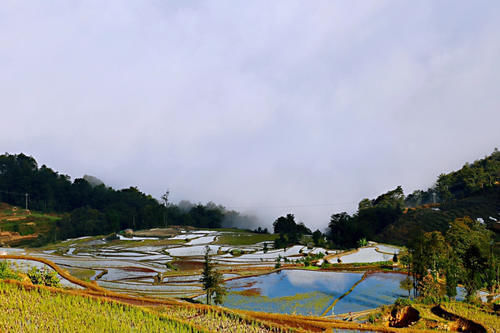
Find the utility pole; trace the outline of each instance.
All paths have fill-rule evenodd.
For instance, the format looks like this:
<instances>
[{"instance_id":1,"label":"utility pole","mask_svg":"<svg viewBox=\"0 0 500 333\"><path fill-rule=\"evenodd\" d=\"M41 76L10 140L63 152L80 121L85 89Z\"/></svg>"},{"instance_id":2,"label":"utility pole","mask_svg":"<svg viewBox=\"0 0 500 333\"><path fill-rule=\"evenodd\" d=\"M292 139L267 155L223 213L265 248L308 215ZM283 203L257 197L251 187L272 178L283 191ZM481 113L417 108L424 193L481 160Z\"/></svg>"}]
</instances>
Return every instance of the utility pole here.
<instances>
[{"instance_id":1,"label":"utility pole","mask_svg":"<svg viewBox=\"0 0 500 333\"><path fill-rule=\"evenodd\" d=\"M163 217L164 227L166 228L168 224L167 223L167 214L168 200L170 192L171 191L167 189L167 191L163 194L161 198L163 202L164 206Z\"/></svg>"},{"instance_id":2,"label":"utility pole","mask_svg":"<svg viewBox=\"0 0 500 333\"><path fill-rule=\"evenodd\" d=\"M27 193L25 193L25 202L26 212L28 209L28 198L29 194Z\"/></svg>"}]
</instances>

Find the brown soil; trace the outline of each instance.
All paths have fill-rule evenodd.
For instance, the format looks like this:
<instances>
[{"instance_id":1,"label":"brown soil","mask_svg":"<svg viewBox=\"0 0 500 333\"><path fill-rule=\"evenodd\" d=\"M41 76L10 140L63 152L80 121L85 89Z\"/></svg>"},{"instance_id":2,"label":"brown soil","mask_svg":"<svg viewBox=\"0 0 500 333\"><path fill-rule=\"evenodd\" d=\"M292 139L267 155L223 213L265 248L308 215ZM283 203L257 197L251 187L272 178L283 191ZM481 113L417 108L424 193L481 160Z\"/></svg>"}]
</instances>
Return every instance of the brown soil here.
<instances>
[{"instance_id":1,"label":"brown soil","mask_svg":"<svg viewBox=\"0 0 500 333\"><path fill-rule=\"evenodd\" d=\"M238 294L245 296L260 296L261 294L261 289L257 288L249 288L251 289L247 289L240 291L233 292L233 293Z\"/></svg>"},{"instance_id":2,"label":"brown soil","mask_svg":"<svg viewBox=\"0 0 500 333\"><path fill-rule=\"evenodd\" d=\"M172 265L176 267L180 270L182 271L189 270L201 270L203 267L203 262L199 261L180 260L176 260L171 263Z\"/></svg>"},{"instance_id":3,"label":"brown soil","mask_svg":"<svg viewBox=\"0 0 500 333\"><path fill-rule=\"evenodd\" d=\"M13 217L5 218L6 221L16 221L23 220L27 218L27 216L20 216L16 217Z\"/></svg>"},{"instance_id":4,"label":"brown soil","mask_svg":"<svg viewBox=\"0 0 500 333\"><path fill-rule=\"evenodd\" d=\"M141 272L156 273L156 271L152 269L141 267L135 267L131 266L129 267L120 267L121 270L129 271L134 272Z\"/></svg>"},{"instance_id":5,"label":"brown soil","mask_svg":"<svg viewBox=\"0 0 500 333\"><path fill-rule=\"evenodd\" d=\"M449 321L455 321L451 326L450 324L450 329L454 331L466 332L477 333L486 333L487 331L483 326L479 324L472 321L449 312L444 310L439 304L431 309L432 313L436 315Z\"/></svg>"},{"instance_id":6,"label":"brown soil","mask_svg":"<svg viewBox=\"0 0 500 333\"><path fill-rule=\"evenodd\" d=\"M391 318L389 324L390 327L398 327L396 328L408 327L416 322L420 319L420 315L418 311L414 308L409 306L404 307L399 309L394 309L391 313Z\"/></svg>"},{"instance_id":7,"label":"brown soil","mask_svg":"<svg viewBox=\"0 0 500 333\"><path fill-rule=\"evenodd\" d=\"M2 231L4 232L0 232L0 244L11 244L26 240L36 239L38 236L38 234L33 234L22 236L17 232L16 232Z\"/></svg>"}]
</instances>

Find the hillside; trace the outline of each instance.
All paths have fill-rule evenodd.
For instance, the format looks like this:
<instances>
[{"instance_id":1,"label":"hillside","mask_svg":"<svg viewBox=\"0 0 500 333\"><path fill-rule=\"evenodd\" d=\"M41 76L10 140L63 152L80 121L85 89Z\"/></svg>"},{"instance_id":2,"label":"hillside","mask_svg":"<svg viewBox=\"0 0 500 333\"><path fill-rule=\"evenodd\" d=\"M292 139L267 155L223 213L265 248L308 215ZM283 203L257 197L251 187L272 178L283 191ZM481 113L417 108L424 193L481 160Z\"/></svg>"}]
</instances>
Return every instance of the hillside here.
<instances>
[{"instance_id":1,"label":"hillside","mask_svg":"<svg viewBox=\"0 0 500 333\"><path fill-rule=\"evenodd\" d=\"M445 232L451 222L457 218L470 217L484 224L491 230L496 232L496 240L500 242L500 184L500 153L496 148L492 154L472 163L467 163L459 170L439 175L434 186L424 191L419 189L406 197L401 186L380 195L374 199L366 198L360 201L357 212L351 216L345 212L332 215L329 227L329 237L334 246L346 248L355 247L360 239L364 238L375 241L406 245L415 231L420 230L427 232L436 231Z\"/></svg>"},{"instance_id":2,"label":"hillside","mask_svg":"<svg viewBox=\"0 0 500 333\"><path fill-rule=\"evenodd\" d=\"M500 186L485 190L460 199L455 199L435 205L435 207L422 206L407 210L407 212L402 214L395 222L385 227L374 239L381 242L387 242L399 244L406 244L407 240L411 238L411 234L418 228L421 228L424 232L439 231L444 233L448 228L450 222L458 218L466 216L483 221L491 230L495 231L498 238L500 235L500 199Z\"/></svg>"},{"instance_id":3,"label":"hillside","mask_svg":"<svg viewBox=\"0 0 500 333\"><path fill-rule=\"evenodd\" d=\"M39 239L40 243L84 236L106 234L130 228L135 230L172 225L186 225L205 228L219 228L225 226L246 228L255 226L255 218L243 215L210 202L205 204L182 201L177 205L169 202L169 191L164 192L160 201L132 186L118 190L107 186L94 177L76 178L72 180L70 176L59 173L44 165L39 166L35 158L22 154L0 154L0 201L10 205L24 207L27 199L29 208L44 213L46 217L55 214L62 217L57 224L57 230L48 236L49 227L39 231L49 237ZM31 233L25 225L19 225L20 233ZM4 225L4 230L10 230L19 224Z\"/></svg>"},{"instance_id":4,"label":"hillside","mask_svg":"<svg viewBox=\"0 0 500 333\"><path fill-rule=\"evenodd\" d=\"M22 245L36 245L39 240L39 236L45 238L52 234L56 229L57 221L61 219L61 216L56 214L47 214L23 209L19 207L0 202L0 244L3 245L15 246Z\"/></svg>"}]
</instances>

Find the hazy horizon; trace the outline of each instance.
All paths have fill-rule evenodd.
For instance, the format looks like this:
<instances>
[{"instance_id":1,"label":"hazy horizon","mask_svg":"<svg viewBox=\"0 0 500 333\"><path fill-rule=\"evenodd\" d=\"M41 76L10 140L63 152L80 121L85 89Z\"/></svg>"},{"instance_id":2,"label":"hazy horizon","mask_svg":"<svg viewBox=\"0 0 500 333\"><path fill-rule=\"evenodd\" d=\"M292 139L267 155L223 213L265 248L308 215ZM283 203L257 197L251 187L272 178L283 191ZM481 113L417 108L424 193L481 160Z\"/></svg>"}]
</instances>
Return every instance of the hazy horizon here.
<instances>
[{"instance_id":1,"label":"hazy horizon","mask_svg":"<svg viewBox=\"0 0 500 333\"><path fill-rule=\"evenodd\" d=\"M116 189L133 186L157 198L169 188L172 201L212 202L246 213L256 214L265 226L281 215L291 212L313 229L326 227L330 214L343 211L353 212L362 198L373 198L401 184L406 193L430 187L440 173L448 172L491 153L500 144L500 66L499 3L492 1L418 1L337 1L215 2L99 1L78 2L10 1L0 4L0 61L1 117L0 146L3 152L31 154L37 161L74 178L93 175Z\"/></svg>"}]
</instances>

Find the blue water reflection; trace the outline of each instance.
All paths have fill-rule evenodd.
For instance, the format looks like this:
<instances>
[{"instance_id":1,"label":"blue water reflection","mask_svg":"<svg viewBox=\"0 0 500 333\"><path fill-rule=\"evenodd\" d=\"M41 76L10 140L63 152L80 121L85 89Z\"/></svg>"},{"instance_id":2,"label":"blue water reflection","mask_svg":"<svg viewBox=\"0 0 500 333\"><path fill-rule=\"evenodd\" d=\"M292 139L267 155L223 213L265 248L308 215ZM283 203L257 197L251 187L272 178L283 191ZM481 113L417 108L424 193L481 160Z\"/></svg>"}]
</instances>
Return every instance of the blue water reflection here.
<instances>
[{"instance_id":1,"label":"blue water reflection","mask_svg":"<svg viewBox=\"0 0 500 333\"><path fill-rule=\"evenodd\" d=\"M241 309L259 311L283 313L293 313L307 315L320 315L336 299L345 293L362 277L362 273L334 272L325 272L298 270L286 270L279 273L274 273L256 277L246 278L230 281L227 285L231 290L224 302L224 306ZM377 273L370 276L356 287L353 292L338 302L334 308L335 313L342 313L358 311L376 307L385 304L393 303L396 298L405 297L406 292L399 288L399 282L405 278L403 274L389 273Z\"/></svg>"},{"instance_id":2,"label":"blue water reflection","mask_svg":"<svg viewBox=\"0 0 500 333\"><path fill-rule=\"evenodd\" d=\"M402 274L392 273L377 273L370 275L349 294L337 303L334 310L337 313L355 312L375 308L379 306L393 303L398 297L406 297L408 296L407 292L400 288L400 281L404 280L406 276Z\"/></svg>"},{"instance_id":3,"label":"blue water reflection","mask_svg":"<svg viewBox=\"0 0 500 333\"><path fill-rule=\"evenodd\" d=\"M252 288L259 290L260 296L277 297L289 296L297 294L317 291L333 296L340 296L362 277L363 273L328 272L324 272L300 270L284 270L279 273L275 273L254 277L235 280L228 282L227 287L237 291Z\"/></svg>"}]
</instances>

